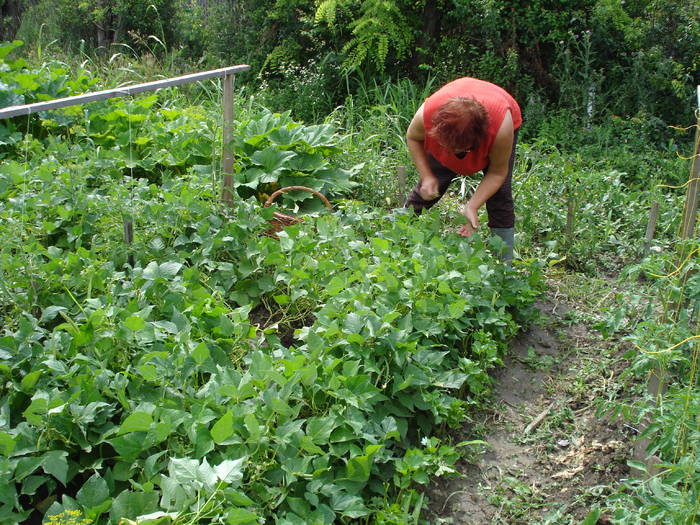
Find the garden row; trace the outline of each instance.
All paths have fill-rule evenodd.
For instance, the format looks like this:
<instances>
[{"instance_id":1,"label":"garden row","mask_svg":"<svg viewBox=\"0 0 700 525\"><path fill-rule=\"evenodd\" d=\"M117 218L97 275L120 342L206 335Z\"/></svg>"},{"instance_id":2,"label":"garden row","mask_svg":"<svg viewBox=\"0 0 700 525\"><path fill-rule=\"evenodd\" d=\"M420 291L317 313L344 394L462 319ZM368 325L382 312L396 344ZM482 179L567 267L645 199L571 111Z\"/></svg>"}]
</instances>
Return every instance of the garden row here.
<instances>
[{"instance_id":1,"label":"garden row","mask_svg":"<svg viewBox=\"0 0 700 525\"><path fill-rule=\"evenodd\" d=\"M100 524L148 516L159 523L334 523L372 516L377 523L402 523L418 519L424 500L418 488L432 476L448 475L466 444L449 444L444 429L462 423L489 392L488 370L499 363L509 339L533 317L532 305L541 287L539 268L525 263L517 274L496 262L497 242L445 235L438 214L417 218L401 210L388 214L352 201L337 201L337 211L286 229L277 240L264 235L272 212L261 208L258 199L278 186L299 183L336 195L352 187L351 176L363 167L341 168L335 159L343 149L331 126L302 126L266 111L237 125L238 187L243 198L232 210L219 210L212 118L202 108L175 109L152 97L3 124L0 251L0 314L4 323L0 339L0 521L11 523L73 510ZM301 192L285 198L290 205L313 209L314 201ZM121 235L125 217L135 224L135 242L126 245Z\"/></svg>"}]
</instances>

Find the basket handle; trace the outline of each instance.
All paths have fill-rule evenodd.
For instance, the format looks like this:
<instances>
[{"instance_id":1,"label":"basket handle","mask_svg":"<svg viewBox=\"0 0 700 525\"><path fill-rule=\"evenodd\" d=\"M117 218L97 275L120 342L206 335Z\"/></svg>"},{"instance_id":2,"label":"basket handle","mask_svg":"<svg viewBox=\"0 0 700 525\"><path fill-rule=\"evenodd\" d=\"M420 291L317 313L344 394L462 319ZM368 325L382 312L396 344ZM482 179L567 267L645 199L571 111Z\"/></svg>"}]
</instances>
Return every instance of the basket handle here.
<instances>
[{"instance_id":1,"label":"basket handle","mask_svg":"<svg viewBox=\"0 0 700 525\"><path fill-rule=\"evenodd\" d=\"M273 202L276 197L283 193L294 190L302 190L307 191L315 195L320 198L326 207L330 210L332 210L332 206L326 197L322 194L314 189L303 186L288 186L280 189L271 194L263 206L268 208Z\"/></svg>"}]
</instances>

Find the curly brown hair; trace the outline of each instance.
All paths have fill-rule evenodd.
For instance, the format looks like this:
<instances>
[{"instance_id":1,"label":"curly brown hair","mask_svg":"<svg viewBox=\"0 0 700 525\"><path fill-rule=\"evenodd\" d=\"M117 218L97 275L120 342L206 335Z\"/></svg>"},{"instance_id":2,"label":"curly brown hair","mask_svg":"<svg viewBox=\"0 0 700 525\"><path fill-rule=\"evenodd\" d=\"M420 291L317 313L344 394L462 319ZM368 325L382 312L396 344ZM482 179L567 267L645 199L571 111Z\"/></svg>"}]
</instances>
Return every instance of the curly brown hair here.
<instances>
[{"instance_id":1,"label":"curly brown hair","mask_svg":"<svg viewBox=\"0 0 700 525\"><path fill-rule=\"evenodd\" d=\"M456 97L450 99L437 109L432 119L432 129L427 133L444 148L453 153L461 153L477 149L482 139L486 137L489 125L489 116L483 105L475 99L466 97Z\"/></svg>"}]
</instances>

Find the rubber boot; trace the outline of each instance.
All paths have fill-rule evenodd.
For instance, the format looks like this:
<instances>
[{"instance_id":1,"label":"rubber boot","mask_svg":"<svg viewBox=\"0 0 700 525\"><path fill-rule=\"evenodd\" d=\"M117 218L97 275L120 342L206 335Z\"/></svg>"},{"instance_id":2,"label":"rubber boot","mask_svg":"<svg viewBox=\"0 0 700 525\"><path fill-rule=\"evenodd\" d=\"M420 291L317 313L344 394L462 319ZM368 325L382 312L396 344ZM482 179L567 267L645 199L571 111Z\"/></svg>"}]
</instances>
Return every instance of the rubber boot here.
<instances>
[{"instance_id":1,"label":"rubber boot","mask_svg":"<svg viewBox=\"0 0 700 525\"><path fill-rule=\"evenodd\" d=\"M511 266L514 255L514 228L490 228L491 233L501 238L506 245L506 249L501 256L502 261L508 266Z\"/></svg>"}]
</instances>

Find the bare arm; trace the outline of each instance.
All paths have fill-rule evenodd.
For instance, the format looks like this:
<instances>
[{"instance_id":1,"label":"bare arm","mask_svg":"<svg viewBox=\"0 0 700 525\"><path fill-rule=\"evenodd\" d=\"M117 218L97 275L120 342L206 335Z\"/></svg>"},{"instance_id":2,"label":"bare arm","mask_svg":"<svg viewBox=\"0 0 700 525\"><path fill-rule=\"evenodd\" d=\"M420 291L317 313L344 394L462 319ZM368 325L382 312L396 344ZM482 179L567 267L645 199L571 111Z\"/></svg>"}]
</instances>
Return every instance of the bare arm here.
<instances>
[{"instance_id":1,"label":"bare arm","mask_svg":"<svg viewBox=\"0 0 700 525\"><path fill-rule=\"evenodd\" d=\"M424 199L429 200L436 198L438 195L438 181L430 169L424 147L424 143L425 131L423 117L423 105L421 105L414 116L408 128L406 135L407 143L409 151L419 174L421 184L421 188L419 192Z\"/></svg>"},{"instance_id":2,"label":"bare arm","mask_svg":"<svg viewBox=\"0 0 700 525\"><path fill-rule=\"evenodd\" d=\"M497 134L489 154L489 169L482 179L473 195L463 209L463 213L468 218L468 224L459 232L465 235L470 235L478 226L478 211L481 207L504 183L508 174L510 157L512 153L514 130L511 114L508 110Z\"/></svg>"}]
</instances>

